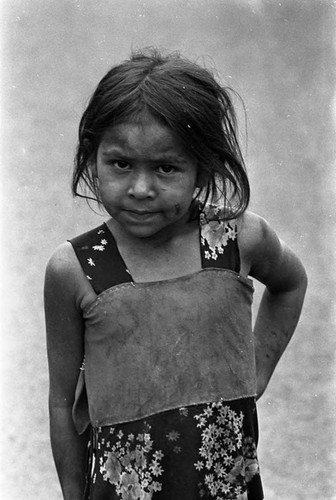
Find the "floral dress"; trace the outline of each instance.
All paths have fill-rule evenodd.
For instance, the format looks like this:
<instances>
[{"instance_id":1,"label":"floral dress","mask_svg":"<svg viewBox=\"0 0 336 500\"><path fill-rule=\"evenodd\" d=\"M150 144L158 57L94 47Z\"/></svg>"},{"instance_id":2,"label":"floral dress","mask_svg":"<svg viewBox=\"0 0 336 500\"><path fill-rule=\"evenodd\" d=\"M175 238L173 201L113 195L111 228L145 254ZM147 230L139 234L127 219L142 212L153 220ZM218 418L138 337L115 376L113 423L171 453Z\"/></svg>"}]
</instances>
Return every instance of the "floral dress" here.
<instances>
[{"instance_id":1,"label":"floral dress","mask_svg":"<svg viewBox=\"0 0 336 500\"><path fill-rule=\"evenodd\" d=\"M208 500L212 499L261 500L263 496L257 455L258 427L254 395L231 400L220 398L190 405L175 407L167 410L149 414L144 417L110 425L91 425L91 438L89 444L87 482L84 500ZM103 225L90 232L70 240L87 277L98 294L117 283L129 283L132 279L118 250L113 236L107 226ZM224 222L220 208L212 206L200 213L200 244L203 267L228 269L232 273L239 274L240 262L235 221ZM113 283L107 270L114 262ZM113 260L110 253L112 247L114 254Z\"/></svg>"}]
</instances>

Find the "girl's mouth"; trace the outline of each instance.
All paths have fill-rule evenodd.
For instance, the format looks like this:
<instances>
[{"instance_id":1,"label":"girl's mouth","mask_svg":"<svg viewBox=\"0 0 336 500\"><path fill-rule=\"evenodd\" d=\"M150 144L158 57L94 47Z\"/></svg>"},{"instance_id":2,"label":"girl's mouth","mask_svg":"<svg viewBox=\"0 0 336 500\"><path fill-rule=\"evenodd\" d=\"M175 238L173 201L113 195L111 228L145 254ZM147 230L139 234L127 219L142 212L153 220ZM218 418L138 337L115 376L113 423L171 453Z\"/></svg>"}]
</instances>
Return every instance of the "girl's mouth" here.
<instances>
[{"instance_id":1,"label":"girl's mouth","mask_svg":"<svg viewBox=\"0 0 336 500\"><path fill-rule=\"evenodd\" d=\"M133 213L137 215L145 215L157 213L153 211L135 210L125 210L128 212Z\"/></svg>"},{"instance_id":2,"label":"girl's mouth","mask_svg":"<svg viewBox=\"0 0 336 500\"><path fill-rule=\"evenodd\" d=\"M124 210L125 213L128 218L139 221L146 221L151 219L155 217L155 216L159 213L154 211L136 210Z\"/></svg>"}]
</instances>

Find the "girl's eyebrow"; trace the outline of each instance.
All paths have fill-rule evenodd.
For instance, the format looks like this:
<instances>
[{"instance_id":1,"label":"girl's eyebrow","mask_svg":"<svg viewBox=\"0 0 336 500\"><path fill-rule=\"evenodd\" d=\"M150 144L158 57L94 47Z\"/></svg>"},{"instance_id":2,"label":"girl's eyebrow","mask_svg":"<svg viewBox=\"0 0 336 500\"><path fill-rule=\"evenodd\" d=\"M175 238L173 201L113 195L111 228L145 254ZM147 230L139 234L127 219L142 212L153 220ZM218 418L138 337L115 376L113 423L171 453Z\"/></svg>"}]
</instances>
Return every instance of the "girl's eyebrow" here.
<instances>
[{"instance_id":1,"label":"girl's eyebrow","mask_svg":"<svg viewBox=\"0 0 336 500\"><path fill-rule=\"evenodd\" d=\"M166 162L173 162L184 163L188 162L188 158L186 156L179 154L166 153L161 153L156 158L154 154L151 158L147 158L150 163ZM116 147L103 151L102 152L102 156L105 157L117 156L126 160L133 161L137 159L131 154L129 154L125 151Z\"/></svg>"}]
</instances>

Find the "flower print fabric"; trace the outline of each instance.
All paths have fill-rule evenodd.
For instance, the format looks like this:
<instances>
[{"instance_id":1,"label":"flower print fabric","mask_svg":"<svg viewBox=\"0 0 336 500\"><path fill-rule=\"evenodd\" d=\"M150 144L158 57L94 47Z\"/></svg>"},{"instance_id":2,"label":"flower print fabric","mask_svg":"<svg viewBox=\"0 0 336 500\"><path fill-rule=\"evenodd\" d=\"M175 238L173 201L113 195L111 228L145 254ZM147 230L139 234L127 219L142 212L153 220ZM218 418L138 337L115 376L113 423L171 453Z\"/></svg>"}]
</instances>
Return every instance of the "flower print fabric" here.
<instances>
[{"instance_id":1,"label":"flower print fabric","mask_svg":"<svg viewBox=\"0 0 336 500\"><path fill-rule=\"evenodd\" d=\"M92 500L208 500L212 499L259 500L263 499L256 450L256 428L255 405L252 399L230 402L221 401L172 410L137 421L117 425L98 428L94 430L91 470L90 489L86 498Z\"/></svg>"},{"instance_id":2,"label":"flower print fabric","mask_svg":"<svg viewBox=\"0 0 336 500\"><path fill-rule=\"evenodd\" d=\"M111 449L105 453L106 459L100 469L104 480L115 486L115 490L120 498L136 500L140 498L144 500L151 500L153 492L162 490L162 484L155 479L162 474L163 470L160 464L163 454L161 450L152 451L153 443L150 437L149 426L144 424L144 432L136 435L131 433L126 436L120 429L117 435L118 440L111 446L109 440L106 444L106 449ZM110 428L110 435L114 434L114 429Z\"/></svg>"},{"instance_id":3,"label":"flower print fabric","mask_svg":"<svg viewBox=\"0 0 336 500\"><path fill-rule=\"evenodd\" d=\"M204 471L204 483L201 487L201 492L205 495L207 489L213 498L248 499L248 486L254 477L259 475L259 467L256 450L256 445L252 437L245 434L243 429L244 411L238 413L222 400L207 405L201 414L194 415L198 422L197 427L201 429L202 444L199 451L201 458L194 466L200 471Z\"/></svg>"},{"instance_id":4,"label":"flower print fabric","mask_svg":"<svg viewBox=\"0 0 336 500\"><path fill-rule=\"evenodd\" d=\"M237 230L235 221L224 221L224 208L214 205L209 205L205 211L201 212L200 216L201 236L201 242L205 259L210 260L217 261L218 257L224 254L224 250L230 240L235 240L237 236Z\"/></svg>"}]
</instances>

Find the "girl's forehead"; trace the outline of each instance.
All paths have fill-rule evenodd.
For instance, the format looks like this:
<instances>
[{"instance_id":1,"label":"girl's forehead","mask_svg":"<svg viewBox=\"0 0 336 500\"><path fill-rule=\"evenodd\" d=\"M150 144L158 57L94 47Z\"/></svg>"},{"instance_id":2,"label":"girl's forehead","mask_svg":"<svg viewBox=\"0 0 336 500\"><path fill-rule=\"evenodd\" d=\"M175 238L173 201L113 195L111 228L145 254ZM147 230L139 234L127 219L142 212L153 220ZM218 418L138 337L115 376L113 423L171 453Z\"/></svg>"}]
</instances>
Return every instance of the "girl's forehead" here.
<instances>
[{"instance_id":1,"label":"girl's forehead","mask_svg":"<svg viewBox=\"0 0 336 500\"><path fill-rule=\"evenodd\" d=\"M116 153L120 153L130 157L142 157L153 158L157 156L169 155L171 157L183 159L187 161L193 160L192 156L187 151L181 141L171 128L154 118L147 118L144 120L133 120L114 125L106 129L102 137L99 148L101 154L106 155Z\"/></svg>"},{"instance_id":2,"label":"girl's forehead","mask_svg":"<svg viewBox=\"0 0 336 500\"><path fill-rule=\"evenodd\" d=\"M131 119L111 126L106 129L105 130L102 137L101 144L113 143L115 142L127 144L138 143L153 143L157 141L163 141L170 145L181 146L179 141L172 129L154 117L148 116L148 115L140 119L136 118L135 120Z\"/></svg>"},{"instance_id":3,"label":"girl's forehead","mask_svg":"<svg viewBox=\"0 0 336 500\"><path fill-rule=\"evenodd\" d=\"M146 111L141 112L133 115L124 119L124 120L116 122L115 124L111 124L111 126L107 127L106 131L110 131L113 129L127 129L136 128L145 130L152 127L157 128L165 129L166 130L170 130L170 127L163 123L163 121L156 117L152 114Z\"/></svg>"}]
</instances>

